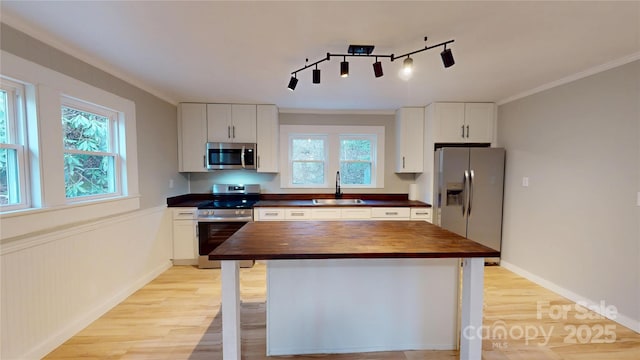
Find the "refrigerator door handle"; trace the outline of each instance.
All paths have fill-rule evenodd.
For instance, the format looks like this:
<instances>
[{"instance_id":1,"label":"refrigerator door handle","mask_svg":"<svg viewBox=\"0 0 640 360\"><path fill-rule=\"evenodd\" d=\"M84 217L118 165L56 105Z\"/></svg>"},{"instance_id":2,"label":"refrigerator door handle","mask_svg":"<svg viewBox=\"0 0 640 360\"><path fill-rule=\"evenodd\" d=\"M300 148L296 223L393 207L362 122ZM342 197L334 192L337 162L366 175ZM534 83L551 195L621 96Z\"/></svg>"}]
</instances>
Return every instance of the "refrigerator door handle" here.
<instances>
[{"instance_id":1,"label":"refrigerator door handle","mask_svg":"<svg viewBox=\"0 0 640 360\"><path fill-rule=\"evenodd\" d=\"M472 206L473 197L474 177L474 170L470 170L469 185L469 192L468 201L467 212L467 216L471 216Z\"/></svg>"},{"instance_id":2,"label":"refrigerator door handle","mask_svg":"<svg viewBox=\"0 0 640 360\"><path fill-rule=\"evenodd\" d=\"M468 195L468 191L469 173L466 169L464 172L463 186L462 213L463 218L465 217L467 213Z\"/></svg>"}]
</instances>

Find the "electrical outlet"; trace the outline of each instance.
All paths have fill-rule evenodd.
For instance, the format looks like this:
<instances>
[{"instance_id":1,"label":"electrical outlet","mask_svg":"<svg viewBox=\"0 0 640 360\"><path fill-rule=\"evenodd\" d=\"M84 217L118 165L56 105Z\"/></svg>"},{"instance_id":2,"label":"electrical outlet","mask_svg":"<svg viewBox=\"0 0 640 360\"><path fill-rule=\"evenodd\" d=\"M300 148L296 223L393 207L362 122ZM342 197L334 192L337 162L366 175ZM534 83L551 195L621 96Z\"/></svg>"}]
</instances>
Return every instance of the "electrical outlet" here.
<instances>
[{"instance_id":1,"label":"electrical outlet","mask_svg":"<svg viewBox=\"0 0 640 360\"><path fill-rule=\"evenodd\" d=\"M522 187L528 187L529 185L529 178L527 177L523 177L522 180Z\"/></svg>"},{"instance_id":2,"label":"electrical outlet","mask_svg":"<svg viewBox=\"0 0 640 360\"><path fill-rule=\"evenodd\" d=\"M637 206L639 206L640 208L640 192L638 192L637 195Z\"/></svg>"},{"instance_id":3,"label":"electrical outlet","mask_svg":"<svg viewBox=\"0 0 640 360\"><path fill-rule=\"evenodd\" d=\"M175 180L171 179L169 181L169 188L172 189L173 189L174 185L174 181Z\"/></svg>"}]
</instances>

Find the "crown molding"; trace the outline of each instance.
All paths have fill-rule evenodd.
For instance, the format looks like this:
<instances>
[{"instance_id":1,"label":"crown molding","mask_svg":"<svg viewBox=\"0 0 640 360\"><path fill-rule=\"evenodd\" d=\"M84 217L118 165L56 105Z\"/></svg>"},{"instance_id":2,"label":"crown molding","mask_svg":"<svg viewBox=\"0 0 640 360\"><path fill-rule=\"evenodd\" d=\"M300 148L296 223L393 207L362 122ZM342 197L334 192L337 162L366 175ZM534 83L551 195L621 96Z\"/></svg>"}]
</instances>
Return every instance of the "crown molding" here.
<instances>
[{"instance_id":1,"label":"crown molding","mask_svg":"<svg viewBox=\"0 0 640 360\"><path fill-rule=\"evenodd\" d=\"M3 8L1 22L45 44L63 52L68 55L86 63L115 77L123 81L174 105L178 105L178 101L167 94L143 82L107 63L91 55L86 52L63 41L43 29L38 27L15 15Z\"/></svg>"},{"instance_id":2,"label":"crown molding","mask_svg":"<svg viewBox=\"0 0 640 360\"><path fill-rule=\"evenodd\" d=\"M540 92L554 88L586 77L602 72L627 64L640 59L640 52L637 52L630 55L593 67L581 72L559 79L524 92L503 99L496 102L498 106L518 100L522 98L530 96Z\"/></svg>"}]
</instances>

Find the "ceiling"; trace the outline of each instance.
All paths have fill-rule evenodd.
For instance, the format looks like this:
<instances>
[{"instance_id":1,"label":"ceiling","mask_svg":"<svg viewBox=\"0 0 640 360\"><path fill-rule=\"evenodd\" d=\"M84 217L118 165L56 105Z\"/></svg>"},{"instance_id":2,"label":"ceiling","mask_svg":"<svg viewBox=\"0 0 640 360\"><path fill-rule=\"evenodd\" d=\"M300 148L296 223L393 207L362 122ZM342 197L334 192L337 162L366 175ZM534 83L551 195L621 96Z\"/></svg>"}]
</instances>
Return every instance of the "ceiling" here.
<instances>
[{"instance_id":1,"label":"ceiling","mask_svg":"<svg viewBox=\"0 0 640 360\"><path fill-rule=\"evenodd\" d=\"M612 2L532 2L328 1L83 1L18 1L2 0L1 21L94 65L173 103L186 102L273 103L284 109L313 110L390 110L405 106L422 106L435 101L500 101L610 62L636 56L640 51L640 1ZM350 77L339 78L339 58L318 65L322 73L322 84L311 84L311 69L300 72L298 86L293 93L286 88L292 72L304 66L306 57L313 63L330 53L345 53L349 44L375 44L374 54L403 54L425 47L424 36L429 36L427 46L453 39L451 47L457 64L445 70L440 59L441 47L413 55L415 74L409 79L402 79L398 74L403 61L383 59L384 77L374 78L371 58L350 58Z\"/></svg>"}]
</instances>

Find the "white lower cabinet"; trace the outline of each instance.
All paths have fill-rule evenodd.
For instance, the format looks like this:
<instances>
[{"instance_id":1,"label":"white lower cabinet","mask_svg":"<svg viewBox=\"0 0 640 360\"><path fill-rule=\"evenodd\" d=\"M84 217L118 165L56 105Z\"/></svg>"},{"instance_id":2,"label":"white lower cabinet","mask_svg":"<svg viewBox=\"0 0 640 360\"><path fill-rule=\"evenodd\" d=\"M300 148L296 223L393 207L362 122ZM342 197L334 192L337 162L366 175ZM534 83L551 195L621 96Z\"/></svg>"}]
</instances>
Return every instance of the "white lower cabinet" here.
<instances>
[{"instance_id":1,"label":"white lower cabinet","mask_svg":"<svg viewBox=\"0 0 640 360\"><path fill-rule=\"evenodd\" d=\"M432 223L432 213L431 208L425 208L419 207L421 208L411 208L411 220L419 220L426 221Z\"/></svg>"},{"instance_id":2,"label":"white lower cabinet","mask_svg":"<svg viewBox=\"0 0 640 360\"><path fill-rule=\"evenodd\" d=\"M172 234L173 242L173 260L175 265L193 265L197 264L198 252L197 219L197 208L173 208Z\"/></svg>"},{"instance_id":3,"label":"white lower cabinet","mask_svg":"<svg viewBox=\"0 0 640 360\"><path fill-rule=\"evenodd\" d=\"M308 220L419 220L431 222L431 208L386 207L297 207L295 208L257 208L255 212L255 221L285 221Z\"/></svg>"},{"instance_id":4,"label":"white lower cabinet","mask_svg":"<svg viewBox=\"0 0 640 360\"><path fill-rule=\"evenodd\" d=\"M303 208L288 208L284 210L285 214L285 220L293 220L291 221L300 220L311 220L312 218L312 213L311 209Z\"/></svg>"},{"instance_id":5,"label":"white lower cabinet","mask_svg":"<svg viewBox=\"0 0 640 360\"><path fill-rule=\"evenodd\" d=\"M254 221L280 221L285 220L285 208L258 208L254 216Z\"/></svg>"},{"instance_id":6,"label":"white lower cabinet","mask_svg":"<svg viewBox=\"0 0 640 360\"><path fill-rule=\"evenodd\" d=\"M390 220L409 220L411 211L409 207L394 207L390 208L382 207L371 208L371 219Z\"/></svg>"},{"instance_id":7,"label":"white lower cabinet","mask_svg":"<svg viewBox=\"0 0 640 360\"><path fill-rule=\"evenodd\" d=\"M348 220L364 220L371 219L371 208L363 207L346 207L340 209L341 219Z\"/></svg>"}]
</instances>

